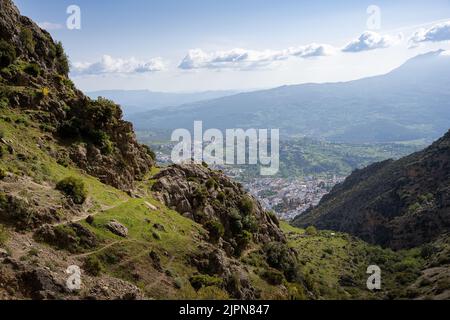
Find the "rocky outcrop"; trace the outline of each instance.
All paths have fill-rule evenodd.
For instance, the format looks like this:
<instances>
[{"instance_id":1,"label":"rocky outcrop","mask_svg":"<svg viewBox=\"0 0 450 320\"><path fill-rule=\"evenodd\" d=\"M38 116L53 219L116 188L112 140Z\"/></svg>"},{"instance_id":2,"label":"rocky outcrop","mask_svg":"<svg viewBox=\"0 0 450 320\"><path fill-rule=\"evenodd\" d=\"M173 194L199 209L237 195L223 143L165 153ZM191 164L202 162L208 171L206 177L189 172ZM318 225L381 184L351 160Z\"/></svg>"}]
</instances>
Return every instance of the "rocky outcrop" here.
<instances>
[{"instance_id":1,"label":"rocky outcrop","mask_svg":"<svg viewBox=\"0 0 450 320\"><path fill-rule=\"evenodd\" d=\"M113 233L121 237L126 238L128 235L128 229L123 225L117 221L116 220L112 220L106 225L107 229L111 231Z\"/></svg>"},{"instance_id":2,"label":"rocky outcrop","mask_svg":"<svg viewBox=\"0 0 450 320\"><path fill-rule=\"evenodd\" d=\"M415 247L433 240L450 230L450 131L445 136L437 141L427 149L396 161L387 161L372 165L364 169L355 171L345 182L337 186L326 196L322 200L318 206L299 216L292 223L297 226L303 226L314 225L319 228L347 232L360 237L369 242L396 249Z\"/></svg>"},{"instance_id":3,"label":"rocky outcrop","mask_svg":"<svg viewBox=\"0 0 450 320\"><path fill-rule=\"evenodd\" d=\"M241 185L229 179L223 172L211 170L201 165L191 164L184 164L180 165L174 165L163 170L153 178L157 180L152 188L157 198L171 208L205 226L212 233L219 232L223 225L222 244L227 252L232 248L236 249L239 245L239 236L245 231L251 233L254 241L260 243L267 243L273 241L284 241L284 236L278 225L276 217L262 208L261 204L245 191Z\"/></svg>"},{"instance_id":4,"label":"rocky outcrop","mask_svg":"<svg viewBox=\"0 0 450 320\"><path fill-rule=\"evenodd\" d=\"M30 115L44 128L53 134L54 138L63 142L64 148L68 145L67 154L71 161L89 174L97 177L103 182L127 191L133 187L134 181L141 178L151 167L154 163L152 155L147 148L138 144L131 123L122 120L122 112L119 106L105 99L92 100L79 91L68 77L69 62L61 44L54 41L48 32L40 28L28 18L22 16L10 0L0 0L0 41L5 52L11 52L11 56L2 60L0 76L0 98L12 107L23 110L31 110Z\"/></svg>"}]
</instances>

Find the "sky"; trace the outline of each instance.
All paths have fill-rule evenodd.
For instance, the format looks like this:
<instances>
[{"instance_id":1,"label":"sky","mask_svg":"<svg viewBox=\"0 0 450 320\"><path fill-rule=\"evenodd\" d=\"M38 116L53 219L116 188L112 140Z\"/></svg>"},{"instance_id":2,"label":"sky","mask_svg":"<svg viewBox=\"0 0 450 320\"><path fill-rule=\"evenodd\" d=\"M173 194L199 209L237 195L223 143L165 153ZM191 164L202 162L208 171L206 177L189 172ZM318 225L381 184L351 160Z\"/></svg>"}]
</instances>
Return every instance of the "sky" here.
<instances>
[{"instance_id":1,"label":"sky","mask_svg":"<svg viewBox=\"0 0 450 320\"><path fill-rule=\"evenodd\" d=\"M274 0L92 0L14 0L23 15L28 16L50 32L56 40L62 41L71 62L71 77L83 91L114 89L144 89L169 92L194 92L214 90L251 90L311 82L329 82L346 81L386 73L418 54L440 49L450 50L450 0L417 1L413 0L369 0L328 1ZM74 11L67 12L70 5L76 5L80 11L79 17ZM67 19L72 27L79 21L80 29L68 28Z\"/></svg>"}]
</instances>

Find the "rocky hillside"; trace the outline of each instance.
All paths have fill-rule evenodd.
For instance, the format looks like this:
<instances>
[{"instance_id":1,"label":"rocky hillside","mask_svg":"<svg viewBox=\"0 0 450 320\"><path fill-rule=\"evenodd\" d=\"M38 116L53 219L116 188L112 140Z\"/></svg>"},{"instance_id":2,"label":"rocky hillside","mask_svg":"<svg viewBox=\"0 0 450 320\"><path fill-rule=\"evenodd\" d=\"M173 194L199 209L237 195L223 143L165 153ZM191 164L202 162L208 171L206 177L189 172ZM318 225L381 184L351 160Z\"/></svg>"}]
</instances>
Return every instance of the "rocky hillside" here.
<instances>
[{"instance_id":1,"label":"rocky hillside","mask_svg":"<svg viewBox=\"0 0 450 320\"><path fill-rule=\"evenodd\" d=\"M256 200L221 172L211 170L204 165L184 164L161 169L153 165L152 151L137 143L131 125L122 120L119 106L105 99L91 100L78 91L68 77L68 60L60 43L55 43L48 33L20 14L10 0L0 0L0 300L7 299L338 299L361 298L368 299L413 297L420 298L449 297L448 259L449 253L448 238L442 237L434 244L411 250L396 252L375 247L347 235L312 229L301 230L279 222L273 214L264 210ZM365 268L374 262L383 266L386 285L380 293L367 291Z\"/></svg>"},{"instance_id":2,"label":"rocky hillside","mask_svg":"<svg viewBox=\"0 0 450 320\"><path fill-rule=\"evenodd\" d=\"M0 299L109 299L182 298L195 299L232 298L243 299L305 297L306 293L297 265L295 252L290 249L274 215L263 210L259 203L222 173L194 164L170 167L162 170L154 166L153 151L137 143L131 124L123 121L120 106L103 98L92 100L77 89L68 77L69 63L61 44L54 42L50 35L20 13L10 0L0 0L0 245ZM66 271L69 266L79 266L83 285L79 290L71 290L66 284L68 277Z\"/></svg>"},{"instance_id":3,"label":"rocky hillside","mask_svg":"<svg viewBox=\"0 0 450 320\"><path fill-rule=\"evenodd\" d=\"M355 235L369 242L396 249L415 247L433 241L441 235L450 232L450 131L446 135L424 150L396 161L387 161L374 164L364 169L355 171L345 182L337 186L326 196L322 200L318 206L299 216L293 221L294 225L301 226L313 225L321 229L337 230Z\"/></svg>"},{"instance_id":4,"label":"rocky hillside","mask_svg":"<svg viewBox=\"0 0 450 320\"><path fill-rule=\"evenodd\" d=\"M54 42L49 33L39 27L28 18L22 16L10 0L1 0L0 5L0 40L1 60L0 97L2 106L8 105L26 114L33 120L39 122L42 129L51 133L53 138L68 146L63 152L56 155L59 161L66 164L70 162L84 170L89 174L98 177L101 181L124 190L131 189L134 181L144 175L152 166L153 160L147 149L137 143L131 124L122 120L122 112L119 106L105 99L91 100L76 88L68 77L69 63L61 43Z\"/></svg>"}]
</instances>

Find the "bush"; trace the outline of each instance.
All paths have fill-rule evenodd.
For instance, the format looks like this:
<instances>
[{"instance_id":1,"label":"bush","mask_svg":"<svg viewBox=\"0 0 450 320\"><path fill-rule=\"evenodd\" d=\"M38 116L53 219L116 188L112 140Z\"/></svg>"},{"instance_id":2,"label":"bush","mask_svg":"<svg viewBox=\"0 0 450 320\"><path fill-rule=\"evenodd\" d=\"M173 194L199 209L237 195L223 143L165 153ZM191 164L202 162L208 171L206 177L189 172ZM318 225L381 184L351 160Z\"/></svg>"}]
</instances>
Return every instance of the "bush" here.
<instances>
[{"instance_id":1,"label":"bush","mask_svg":"<svg viewBox=\"0 0 450 320\"><path fill-rule=\"evenodd\" d=\"M241 198L239 206L241 211L243 215L248 215L252 214L253 210L253 203L252 199L246 196L246 197Z\"/></svg>"},{"instance_id":2,"label":"bush","mask_svg":"<svg viewBox=\"0 0 450 320\"><path fill-rule=\"evenodd\" d=\"M40 67L37 63L30 63L24 68L24 72L25 72L30 75L34 77L35 77L39 76L41 72L41 68Z\"/></svg>"},{"instance_id":3,"label":"bush","mask_svg":"<svg viewBox=\"0 0 450 320\"><path fill-rule=\"evenodd\" d=\"M215 286L220 287L224 281L220 278L214 277L207 275L193 275L189 280L193 288L198 291L199 290L204 287Z\"/></svg>"},{"instance_id":4,"label":"bush","mask_svg":"<svg viewBox=\"0 0 450 320\"><path fill-rule=\"evenodd\" d=\"M209 220L205 225L206 230L209 232L209 237L212 242L216 243L224 234L224 228L222 224L219 221L215 220Z\"/></svg>"},{"instance_id":5,"label":"bush","mask_svg":"<svg viewBox=\"0 0 450 320\"><path fill-rule=\"evenodd\" d=\"M61 42L57 42L55 46L57 65L57 70L59 74L66 75L68 74L70 70L69 61L67 56L64 51L64 49Z\"/></svg>"},{"instance_id":6,"label":"bush","mask_svg":"<svg viewBox=\"0 0 450 320\"><path fill-rule=\"evenodd\" d=\"M7 42L1 39L0 44L0 68L4 68L9 66L10 65L14 62L16 58L16 54L15 50L13 46Z\"/></svg>"},{"instance_id":7,"label":"bush","mask_svg":"<svg viewBox=\"0 0 450 320\"><path fill-rule=\"evenodd\" d=\"M223 203L225 200L225 194L223 192L219 192L217 196L217 200Z\"/></svg>"},{"instance_id":8,"label":"bush","mask_svg":"<svg viewBox=\"0 0 450 320\"><path fill-rule=\"evenodd\" d=\"M288 281L295 281L297 277L297 264L296 260L294 256L290 251L287 245L280 242L271 242L266 246L265 250L267 262L271 267L283 272L285 276Z\"/></svg>"},{"instance_id":9,"label":"bush","mask_svg":"<svg viewBox=\"0 0 450 320\"><path fill-rule=\"evenodd\" d=\"M245 216L242 220L242 222L244 230L246 230L250 232L255 233L258 231L259 227L258 221L256 219L253 215L247 215L249 216Z\"/></svg>"},{"instance_id":10,"label":"bush","mask_svg":"<svg viewBox=\"0 0 450 320\"><path fill-rule=\"evenodd\" d=\"M261 275L263 279L267 282L272 285L280 285L283 283L284 277L282 273L280 271L272 269L267 270L263 271L262 275Z\"/></svg>"},{"instance_id":11,"label":"bush","mask_svg":"<svg viewBox=\"0 0 450 320\"><path fill-rule=\"evenodd\" d=\"M0 168L0 180L4 179L7 175L6 169L5 171L3 168ZM0 158L1 156L1 151L0 153ZM1 148L0 150L2 150Z\"/></svg>"},{"instance_id":12,"label":"bush","mask_svg":"<svg viewBox=\"0 0 450 320\"><path fill-rule=\"evenodd\" d=\"M317 229L313 226L308 226L305 231L308 236L316 236L318 234Z\"/></svg>"},{"instance_id":13,"label":"bush","mask_svg":"<svg viewBox=\"0 0 450 320\"><path fill-rule=\"evenodd\" d=\"M28 28L24 27L21 28L20 38L22 42L25 47L30 53L34 53L35 48L35 44L32 31Z\"/></svg>"},{"instance_id":14,"label":"bush","mask_svg":"<svg viewBox=\"0 0 450 320\"><path fill-rule=\"evenodd\" d=\"M208 179L205 185L207 189L211 189L216 187L217 183L216 182L213 178L209 178L211 179Z\"/></svg>"},{"instance_id":15,"label":"bush","mask_svg":"<svg viewBox=\"0 0 450 320\"><path fill-rule=\"evenodd\" d=\"M253 235L251 232L244 230L240 234L236 236L235 240L237 245L235 249L235 252L237 256L240 256L241 254L247 247L251 242L253 237Z\"/></svg>"},{"instance_id":16,"label":"bush","mask_svg":"<svg viewBox=\"0 0 450 320\"><path fill-rule=\"evenodd\" d=\"M83 267L86 272L94 276L96 276L100 275L103 269L103 266L100 260L95 256L89 256L89 257L85 259Z\"/></svg>"},{"instance_id":17,"label":"bush","mask_svg":"<svg viewBox=\"0 0 450 320\"><path fill-rule=\"evenodd\" d=\"M108 155L112 153L114 149L113 143L112 143L108 134L103 131L99 130L91 130L89 134L90 139L95 145L99 147L104 154Z\"/></svg>"},{"instance_id":18,"label":"bush","mask_svg":"<svg viewBox=\"0 0 450 320\"><path fill-rule=\"evenodd\" d=\"M7 97L4 97L0 98L0 109L4 109L8 107L9 107L9 99Z\"/></svg>"},{"instance_id":19,"label":"bush","mask_svg":"<svg viewBox=\"0 0 450 320\"><path fill-rule=\"evenodd\" d=\"M197 201L201 204L204 204L208 197L208 192L204 186L199 186L194 192L194 196Z\"/></svg>"},{"instance_id":20,"label":"bush","mask_svg":"<svg viewBox=\"0 0 450 320\"><path fill-rule=\"evenodd\" d=\"M242 232L243 228L242 218L240 214L236 209L232 208L231 208L229 212L230 222L230 228L233 234L238 234Z\"/></svg>"},{"instance_id":21,"label":"bush","mask_svg":"<svg viewBox=\"0 0 450 320\"><path fill-rule=\"evenodd\" d=\"M87 191L86 191L84 182L81 179L73 177L68 177L57 183L56 189L62 192L73 200L75 204L83 204L86 199L87 195Z\"/></svg>"}]
</instances>

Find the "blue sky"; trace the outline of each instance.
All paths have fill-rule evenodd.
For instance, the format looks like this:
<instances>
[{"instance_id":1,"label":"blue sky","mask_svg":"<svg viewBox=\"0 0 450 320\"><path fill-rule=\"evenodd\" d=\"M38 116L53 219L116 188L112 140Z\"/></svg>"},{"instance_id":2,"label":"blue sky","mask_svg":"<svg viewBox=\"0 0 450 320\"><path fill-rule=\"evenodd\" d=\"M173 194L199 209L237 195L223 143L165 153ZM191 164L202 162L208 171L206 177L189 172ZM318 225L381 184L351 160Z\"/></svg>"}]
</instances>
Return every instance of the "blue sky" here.
<instances>
[{"instance_id":1,"label":"blue sky","mask_svg":"<svg viewBox=\"0 0 450 320\"><path fill-rule=\"evenodd\" d=\"M412 49L409 38L421 28L429 29L438 24L450 20L450 0L420 1L360 1L238 0L176 0L138 0L116 1L14 0L23 14L44 25L55 38L62 41L76 70L72 73L76 83L84 90L113 89L148 89L162 91L196 91L230 89L244 90L307 82L343 81L386 72L398 66L407 59L420 53L441 48L450 49L444 29L444 37L430 41L419 41ZM366 31L369 15L366 11L369 5L377 5L381 10L380 28L365 36L374 47L362 47L357 42L346 53L341 50ZM78 5L81 10L81 30L68 30L65 26L67 17L66 8L72 4ZM313 43L326 46L309 46Z\"/></svg>"}]
</instances>

